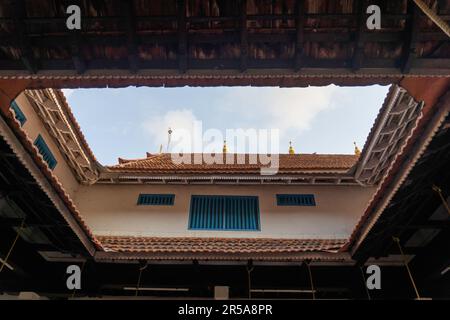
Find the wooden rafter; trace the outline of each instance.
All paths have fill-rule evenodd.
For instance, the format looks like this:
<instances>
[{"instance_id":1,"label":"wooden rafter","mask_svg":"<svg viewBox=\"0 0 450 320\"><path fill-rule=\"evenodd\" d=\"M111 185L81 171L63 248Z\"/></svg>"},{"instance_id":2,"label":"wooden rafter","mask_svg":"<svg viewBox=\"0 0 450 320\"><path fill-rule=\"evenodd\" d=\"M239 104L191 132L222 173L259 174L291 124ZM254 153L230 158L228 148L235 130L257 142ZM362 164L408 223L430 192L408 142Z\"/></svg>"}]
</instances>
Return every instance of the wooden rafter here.
<instances>
[{"instance_id":1,"label":"wooden rafter","mask_svg":"<svg viewBox=\"0 0 450 320\"><path fill-rule=\"evenodd\" d=\"M355 39L354 51L352 59L352 69L356 71L360 69L363 63L364 51L364 33L366 26L365 19L366 15L367 1L365 0L355 1L354 2L353 8L357 23L356 29L357 28Z\"/></svg>"},{"instance_id":2,"label":"wooden rafter","mask_svg":"<svg viewBox=\"0 0 450 320\"><path fill-rule=\"evenodd\" d=\"M82 74L85 72L86 68L86 64L83 58L82 57L80 48L81 44L81 36L79 31L77 30L73 30L71 47L71 52L73 65L76 70L78 74Z\"/></svg>"},{"instance_id":3,"label":"wooden rafter","mask_svg":"<svg viewBox=\"0 0 450 320\"><path fill-rule=\"evenodd\" d=\"M407 9L409 16L405 28L405 33L406 33L404 46L403 47L402 72L406 74L410 72L413 60L417 57L416 46L419 32L419 28L420 10L412 1L406 3L408 5Z\"/></svg>"},{"instance_id":4,"label":"wooden rafter","mask_svg":"<svg viewBox=\"0 0 450 320\"><path fill-rule=\"evenodd\" d=\"M72 58L73 67L74 67L78 74L83 74L86 70L87 68L86 63L82 56L81 51L81 47L82 39L81 30L80 30L74 29L76 30L70 30L69 33L71 37L70 38L70 51ZM82 9L82 4L80 0L75 0L73 3L81 7Z\"/></svg>"},{"instance_id":5,"label":"wooden rafter","mask_svg":"<svg viewBox=\"0 0 450 320\"><path fill-rule=\"evenodd\" d=\"M124 8L123 8L125 16L126 30L127 43L128 57L129 66L131 71L135 74L139 69L139 65L138 52L136 30L136 22L134 10L134 1L124 1L123 4Z\"/></svg>"},{"instance_id":6,"label":"wooden rafter","mask_svg":"<svg viewBox=\"0 0 450 320\"><path fill-rule=\"evenodd\" d=\"M304 27L306 18L305 9L305 0L297 0L296 5L296 36L295 51L295 55L294 70L299 71L302 66L302 60L304 40L305 36Z\"/></svg>"},{"instance_id":7,"label":"wooden rafter","mask_svg":"<svg viewBox=\"0 0 450 320\"><path fill-rule=\"evenodd\" d=\"M16 36L16 40L20 49L21 53L21 60L23 64L29 72L33 74L37 72L37 68L33 53L29 41L27 37L25 25L23 22L26 18L26 9L24 0L15 0L14 3L14 23L17 32Z\"/></svg>"},{"instance_id":8,"label":"wooden rafter","mask_svg":"<svg viewBox=\"0 0 450 320\"><path fill-rule=\"evenodd\" d=\"M188 48L187 39L187 25L186 10L187 12L186 4L186 0L178 0L177 4L178 6L178 21L177 19L178 27L178 66L180 73L185 73L187 69L188 57L187 58L188 53L187 52Z\"/></svg>"},{"instance_id":9,"label":"wooden rafter","mask_svg":"<svg viewBox=\"0 0 450 320\"><path fill-rule=\"evenodd\" d=\"M247 0L241 0L241 5L240 28L240 68L241 72L244 72L248 67L248 45L249 47L248 41L247 18Z\"/></svg>"}]
</instances>

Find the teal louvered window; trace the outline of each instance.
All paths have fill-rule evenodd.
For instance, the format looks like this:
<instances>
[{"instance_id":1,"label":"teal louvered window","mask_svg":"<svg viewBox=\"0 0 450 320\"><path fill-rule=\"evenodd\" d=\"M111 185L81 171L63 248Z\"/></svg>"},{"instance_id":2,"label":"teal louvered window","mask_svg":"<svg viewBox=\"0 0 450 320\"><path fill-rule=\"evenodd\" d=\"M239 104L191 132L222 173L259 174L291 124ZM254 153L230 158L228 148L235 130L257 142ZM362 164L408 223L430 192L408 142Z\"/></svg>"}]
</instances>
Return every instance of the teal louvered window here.
<instances>
[{"instance_id":1,"label":"teal louvered window","mask_svg":"<svg viewBox=\"0 0 450 320\"><path fill-rule=\"evenodd\" d=\"M137 201L137 205L165 205L169 206L174 205L174 201L175 195L173 194L140 194Z\"/></svg>"},{"instance_id":2,"label":"teal louvered window","mask_svg":"<svg viewBox=\"0 0 450 320\"><path fill-rule=\"evenodd\" d=\"M14 111L15 119L19 121L22 127L24 125L27 119L26 117L20 108L14 100L12 103L11 101L11 109Z\"/></svg>"},{"instance_id":3,"label":"teal louvered window","mask_svg":"<svg viewBox=\"0 0 450 320\"><path fill-rule=\"evenodd\" d=\"M219 196L193 195L191 199L189 221L189 229L196 230L219 230L242 231L255 231L260 230L259 208L258 197L254 196Z\"/></svg>"},{"instance_id":4,"label":"teal louvered window","mask_svg":"<svg viewBox=\"0 0 450 320\"><path fill-rule=\"evenodd\" d=\"M53 170L56 166L57 165L57 161L47 144L40 134L39 134L34 143L34 144L38 149L39 152L47 164L48 164L49 168Z\"/></svg>"},{"instance_id":5,"label":"teal louvered window","mask_svg":"<svg viewBox=\"0 0 450 320\"><path fill-rule=\"evenodd\" d=\"M277 205L280 206L316 206L315 198L313 194L278 194L276 195L277 201Z\"/></svg>"}]
</instances>

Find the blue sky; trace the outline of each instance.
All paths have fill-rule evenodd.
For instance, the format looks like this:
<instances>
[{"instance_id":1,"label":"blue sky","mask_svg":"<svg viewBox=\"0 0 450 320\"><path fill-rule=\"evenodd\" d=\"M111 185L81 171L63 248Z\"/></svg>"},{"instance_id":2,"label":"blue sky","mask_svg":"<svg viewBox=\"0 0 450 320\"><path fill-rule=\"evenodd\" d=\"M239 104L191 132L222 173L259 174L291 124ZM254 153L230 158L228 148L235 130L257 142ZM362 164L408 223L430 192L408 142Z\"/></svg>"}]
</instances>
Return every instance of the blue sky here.
<instances>
[{"instance_id":1,"label":"blue sky","mask_svg":"<svg viewBox=\"0 0 450 320\"><path fill-rule=\"evenodd\" d=\"M225 134L225 129L279 129L279 147L281 153L287 153L290 139L297 153L353 153L353 140L362 148L371 127L388 91L388 86L350 87L339 87L331 85L326 87L291 88L258 87L164 88L154 88L90 89L64 90L69 103L93 152L102 164L116 164L118 157L133 159L145 157L145 152L158 153L161 144L167 146L167 130L170 126L174 132L181 132L180 129L191 130L193 121L202 121L203 130L214 128ZM246 152L240 148L229 152Z\"/></svg>"}]
</instances>

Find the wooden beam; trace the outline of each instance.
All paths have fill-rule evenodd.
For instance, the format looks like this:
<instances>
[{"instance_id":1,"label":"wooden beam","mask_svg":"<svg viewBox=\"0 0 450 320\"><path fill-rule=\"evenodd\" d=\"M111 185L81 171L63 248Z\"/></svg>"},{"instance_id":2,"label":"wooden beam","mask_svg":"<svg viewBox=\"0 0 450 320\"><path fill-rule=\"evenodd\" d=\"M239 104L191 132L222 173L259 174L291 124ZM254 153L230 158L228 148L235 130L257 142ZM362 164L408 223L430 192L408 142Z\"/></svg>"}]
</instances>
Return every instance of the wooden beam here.
<instances>
[{"instance_id":1,"label":"wooden beam","mask_svg":"<svg viewBox=\"0 0 450 320\"><path fill-rule=\"evenodd\" d=\"M186 4L186 0L177 0L178 12L178 18L177 22L178 26L178 65L180 73L185 73L187 70L187 65L188 61L187 54L187 28L186 9L187 11Z\"/></svg>"},{"instance_id":2,"label":"wooden beam","mask_svg":"<svg viewBox=\"0 0 450 320\"><path fill-rule=\"evenodd\" d=\"M192 69L204 69L219 70L230 69L239 70L241 62L239 58L237 59L189 59L189 67ZM450 59L430 59L413 59L412 67L416 71L425 73L429 70L433 70L436 75L445 75L450 69ZM387 73L398 72L398 63L393 59L367 59L361 67L360 74L372 74L374 71L382 73ZM302 62L303 69L321 69L325 68L336 69L351 68L351 63L345 59L318 59L303 57ZM248 59L247 62L248 69L281 69L292 70L292 59ZM117 60L98 59L89 61L89 68L98 70L106 69L129 70L129 64L127 59ZM175 70L179 68L179 64L177 60L157 59L153 60L140 60L140 70L165 69ZM43 70L73 70L73 61L69 59L54 60L41 60L40 65ZM22 65L5 60L0 60L0 71L5 70L24 70Z\"/></svg>"},{"instance_id":3,"label":"wooden beam","mask_svg":"<svg viewBox=\"0 0 450 320\"><path fill-rule=\"evenodd\" d=\"M363 63L364 49L364 43L363 39L364 33L366 27L365 16L366 18L367 0L361 0L359 1L354 1L353 10L356 18L357 24L356 28L357 28L355 40L354 49L352 60L352 68L355 72L360 69Z\"/></svg>"},{"instance_id":4,"label":"wooden beam","mask_svg":"<svg viewBox=\"0 0 450 320\"><path fill-rule=\"evenodd\" d=\"M446 220L439 221L437 220L433 220L431 221L427 221L420 224L414 224L402 226L399 226L398 229L407 229L405 230L412 229L450 229L450 221Z\"/></svg>"},{"instance_id":5,"label":"wooden beam","mask_svg":"<svg viewBox=\"0 0 450 320\"><path fill-rule=\"evenodd\" d=\"M6 228L17 227L21 226L23 219L17 218L11 218L3 217L1 218L0 219L0 229Z\"/></svg>"},{"instance_id":6,"label":"wooden beam","mask_svg":"<svg viewBox=\"0 0 450 320\"><path fill-rule=\"evenodd\" d=\"M9 218L3 218L5 219L0 219L0 230L4 229L13 228L17 228L21 226L22 220L23 219ZM48 224L32 223L26 222L25 227L49 228L58 228L62 227L62 225L52 224ZM63 226L66 227L68 226Z\"/></svg>"},{"instance_id":7,"label":"wooden beam","mask_svg":"<svg viewBox=\"0 0 450 320\"><path fill-rule=\"evenodd\" d=\"M128 57L129 66L132 73L136 73L139 69L138 48L137 44L136 29L136 23L134 5L134 1L123 1L123 8L125 16L126 28L127 43Z\"/></svg>"},{"instance_id":8,"label":"wooden beam","mask_svg":"<svg viewBox=\"0 0 450 320\"><path fill-rule=\"evenodd\" d=\"M260 21L265 20L296 20L296 14L253 14L251 15L247 15L248 20ZM187 22L212 22L219 21L223 22L228 21L239 21L240 15L234 16L202 16L188 17ZM24 20L25 24L30 25L64 23L66 22L66 17L31 17ZM306 13L307 18L320 19L350 19L354 17L354 14L332 13ZM138 16L134 19L138 21L149 22L172 22L177 20L178 16L164 15L162 16L154 15L148 16ZM91 17L83 17L84 20L90 24L100 22L113 22L120 23L124 16L93 16ZM394 14L384 13L382 16L382 21L407 19L408 15L407 14L395 13ZM0 22L8 23L13 21L13 19L9 17L0 17ZM442 19L447 21L450 20L450 15L448 14L437 15ZM425 13L420 16L426 17Z\"/></svg>"},{"instance_id":9,"label":"wooden beam","mask_svg":"<svg viewBox=\"0 0 450 320\"><path fill-rule=\"evenodd\" d=\"M219 35L216 33L200 33L188 35L187 42L197 44L206 43L210 44L231 43L239 43L240 39L240 31L224 31ZM72 41L70 33L58 35L49 34L41 35L29 35L28 37L31 44L34 47L44 48L50 46L70 46ZM352 41L352 33L346 32L339 33L327 32L320 33L312 31L304 30L304 42L347 42ZM252 33L248 34L248 42L251 43L263 42L268 43L278 43L295 42L296 36L296 31L284 32L275 32L268 34L256 34ZM92 34L83 34L83 39L87 42L92 42L98 45L120 46L127 41L126 35L114 34L104 34L100 35ZM368 42L403 42L404 32L373 32L364 34L364 40ZM141 35L139 41L147 45L158 44L171 44L176 45L179 38L177 32L161 35ZM421 32L418 36L417 42L436 41L450 41L446 35L441 32ZM16 37L9 35L0 35L0 43L5 46L17 46L17 41Z\"/></svg>"},{"instance_id":10,"label":"wooden beam","mask_svg":"<svg viewBox=\"0 0 450 320\"><path fill-rule=\"evenodd\" d=\"M248 41L247 18L247 0L241 0L241 5L240 28L240 68L241 72L244 72L248 67Z\"/></svg>"},{"instance_id":11,"label":"wooden beam","mask_svg":"<svg viewBox=\"0 0 450 320\"><path fill-rule=\"evenodd\" d=\"M420 9L411 1L407 1L407 10L410 15L410 18L406 20L405 31L405 41L403 47L403 53L402 63L401 70L402 68L402 73L406 74L410 73L411 68L413 62L417 55L416 51L416 47L419 30L420 16Z\"/></svg>"},{"instance_id":12,"label":"wooden beam","mask_svg":"<svg viewBox=\"0 0 450 320\"><path fill-rule=\"evenodd\" d=\"M425 58L429 57L433 57L434 54L444 46L447 43L443 41L438 43L437 43L431 51L427 53L427 56L426 54Z\"/></svg>"},{"instance_id":13,"label":"wooden beam","mask_svg":"<svg viewBox=\"0 0 450 320\"><path fill-rule=\"evenodd\" d=\"M302 66L302 60L304 41L305 36L304 35L304 27L306 18L305 9L305 0L296 0L296 34L295 53L294 70L299 71Z\"/></svg>"},{"instance_id":14,"label":"wooden beam","mask_svg":"<svg viewBox=\"0 0 450 320\"><path fill-rule=\"evenodd\" d=\"M14 3L14 22L16 30L16 40L20 49L21 53L21 60L23 64L30 73L34 74L37 72L37 68L33 53L29 41L27 37L25 25L23 22L26 18L26 9L24 0L15 0Z\"/></svg>"}]
</instances>

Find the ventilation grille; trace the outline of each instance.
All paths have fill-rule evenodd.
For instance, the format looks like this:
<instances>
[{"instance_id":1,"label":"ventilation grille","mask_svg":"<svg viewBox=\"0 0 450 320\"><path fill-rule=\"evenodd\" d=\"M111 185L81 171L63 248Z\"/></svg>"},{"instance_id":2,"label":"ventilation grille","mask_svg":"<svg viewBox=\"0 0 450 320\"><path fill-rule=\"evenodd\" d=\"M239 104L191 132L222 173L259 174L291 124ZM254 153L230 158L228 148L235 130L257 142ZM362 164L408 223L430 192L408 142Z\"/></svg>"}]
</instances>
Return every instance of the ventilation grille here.
<instances>
[{"instance_id":1,"label":"ventilation grille","mask_svg":"<svg viewBox=\"0 0 450 320\"><path fill-rule=\"evenodd\" d=\"M173 205L175 196L174 194L140 194L138 198L137 205Z\"/></svg>"},{"instance_id":2,"label":"ventilation grille","mask_svg":"<svg viewBox=\"0 0 450 320\"><path fill-rule=\"evenodd\" d=\"M38 149L39 152L49 167L49 168L53 170L56 167L57 163L56 159L40 134L39 134L34 143L34 144Z\"/></svg>"},{"instance_id":3,"label":"ventilation grille","mask_svg":"<svg viewBox=\"0 0 450 320\"><path fill-rule=\"evenodd\" d=\"M280 206L316 206L314 195L310 194L279 194L275 197L277 197L277 205Z\"/></svg>"},{"instance_id":4,"label":"ventilation grille","mask_svg":"<svg viewBox=\"0 0 450 320\"><path fill-rule=\"evenodd\" d=\"M11 109L14 111L15 119L19 121L21 125L22 127L27 120L24 114L20 108L14 100L11 104Z\"/></svg>"}]
</instances>

